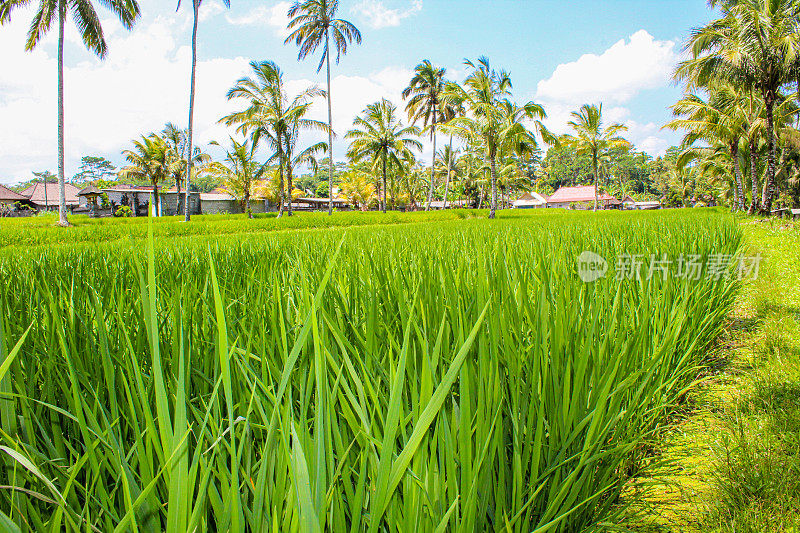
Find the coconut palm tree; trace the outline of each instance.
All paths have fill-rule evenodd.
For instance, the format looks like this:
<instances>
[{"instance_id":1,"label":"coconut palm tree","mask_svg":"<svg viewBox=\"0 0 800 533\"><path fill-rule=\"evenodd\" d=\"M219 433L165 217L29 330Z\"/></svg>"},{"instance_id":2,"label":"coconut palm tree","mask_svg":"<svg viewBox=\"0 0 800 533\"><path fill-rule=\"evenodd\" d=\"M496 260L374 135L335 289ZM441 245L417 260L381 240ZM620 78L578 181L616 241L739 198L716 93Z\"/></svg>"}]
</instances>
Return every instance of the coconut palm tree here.
<instances>
[{"instance_id":1,"label":"coconut palm tree","mask_svg":"<svg viewBox=\"0 0 800 533\"><path fill-rule=\"evenodd\" d=\"M674 115L679 117L667 123L664 127L674 130L683 129L687 131L683 141L683 147L689 147L696 141L701 139L710 145L720 141L729 150L735 187L734 192L735 203L734 210L744 211L744 199L743 182L740 164L739 149L740 142L747 134L748 125L745 117L738 106L736 100L727 97L732 88L712 86L710 98L706 100L695 94L686 95L672 106Z\"/></svg>"},{"instance_id":2,"label":"coconut palm tree","mask_svg":"<svg viewBox=\"0 0 800 533\"><path fill-rule=\"evenodd\" d=\"M453 118L448 125L448 131L466 140L478 138L482 142L486 158L489 162L491 181L491 203L489 219L495 218L497 206L497 178L496 161L501 142L504 115L501 104L511 97L511 80L508 72L493 70L487 57L481 57L476 64L468 60L464 62L472 71L465 80L463 86L453 83L448 83L444 96L447 102L455 106L463 105L466 111L466 116Z\"/></svg>"},{"instance_id":3,"label":"coconut palm tree","mask_svg":"<svg viewBox=\"0 0 800 533\"><path fill-rule=\"evenodd\" d=\"M261 179L268 166L260 163L256 160L256 153L258 146L258 136L240 142L230 136L230 148L226 149L226 155L223 162L214 162L209 165L206 171L218 179L224 182L227 189L236 196L243 200L247 217L253 219L250 201L251 193L256 182ZM212 144L219 146L217 142L213 140Z\"/></svg>"},{"instance_id":4,"label":"coconut palm tree","mask_svg":"<svg viewBox=\"0 0 800 533\"><path fill-rule=\"evenodd\" d=\"M374 168L379 166L381 170L382 182L382 200L381 209L385 214L387 201L387 164L392 163L400 166L400 159L404 153L410 150L422 150L422 145L415 137L420 136L420 129L415 126L404 126L396 115L396 107L385 98L380 101L368 105L354 121L354 128L347 133L345 138L351 140L348 155L352 160L370 160Z\"/></svg>"},{"instance_id":5,"label":"coconut palm tree","mask_svg":"<svg viewBox=\"0 0 800 533\"><path fill-rule=\"evenodd\" d=\"M435 165L438 165L445 176L445 181L443 203L443 209L447 209L448 194L450 187L451 179L457 175L458 163L458 159L460 150L453 148L451 140L450 144L444 146L436 155Z\"/></svg>"},{"instance_id":6,"label":"coconut palm tree","mask_svg":"<svg viewBox=\"0 0 800 533\"><path fill-rule=\"evenodd\" d=\"M318 73L325 63L326 67L328 114L329 186L329 216L333 212L333 137L331 89L330 42L332 37L336 51L336 63L338 64L342 55L346 54L348 44L352 42L361 43L361 34L353 24L345 20L335 18L338 10L338 0L297 0L288 11L288 17L292 18L287 27L293 32L286 38L285 43L293 41L299 48L298 60L301 60L313 53L322 45L322 56L317 68Z\"/></svg>"},{"instance_id":7,"label":"coconut palm tree","mask_svg":"<svg viewBox=\"0 0 800 533\"><path fill-rule=\"evenodd\" d=\"M564 145L572 147L580 155L587 154L591 156L594 181L594 211L598 209L598 181L599 177L598 162L603 155L613 148L630 146L628 142L616 134L628 130L624 125L614 123L604 127L602 117L602 103L598 106L585 104L579 110L571 114L574 119L568 122L575 135L564 135L560 141Z\"/></svg>"},{"instance_id":8,"label":"coconut palm tree","mask_svg":"<svg viewBox=\"0 0 800 533\"><path fill-rule=\"evenodd\" d=\"M416 66L414 75L409 84L402 92L403 98L408 100L406 110L413 126L420 119L426 129L430 123L429 133L433 144L433 160L431 166L431 176L427 199L426 210L430 210L433 194L435 168L437 123L444 121L441 98L445 85L444 77L446 69L433 66L430 60L426 59Z\"/></svg>"},{"instance_id":9,"label":"coconut palm tree","mask_svg":"<svg viewBox=\"0 0 800 533\"><path fill-rule=\"evenodd\" d=\"M324 91L313 85L291 99L286 92L283 73L275 63L270 61L258 62L253 61L250 65L255 76L241 78L227 94L229 100L240 99L246 102L247 107L219 120L227 125L238 125L238 133L254 135L263 140L273 152L267 163L271 164L277 161L279 168L280 193L279 204L279 216L282 216L284 206L283 191L284 172L292 163L286 158L291 157L299 131L313 129L328 131L327 124L306 118L314 98L325 95Z\"/></svg>"},{"instance_id":10,"label":"coconut palm tree","mask_svg":"<svg viewBox=\"0 0 800 533\"><path fill-rule=\"evenodd\" d=\"M148 136L142 136L140 140L133 140L134 148L131 150L124 150L122 154L129 165L121 169L120 175L142 181L148 181L152 187L155 210L156 215L160 215L158 185L170 176L169 148L167 142L157 134L152 134Z\"/></svg>"},{"instance_id":11,"label":"coconut palm tree","mask_svg":"<svg viewBox=\"0 0 800 533\"><path fill-rule=\"evenodd\" d=\"M64 135L64 38L67 16L70 11L73 19L81 34L84 45L102 59L106 56L108 50L99 16L90 0L38 0L38 6L28 33L25 49L29 51L33 50L51 28L56 17L58 26L58 47L57 58L58 80L58 172L59 194L59 226L70 226L66 214ZM109 8L117 17L126 29L131 29L141 13L136 0L101 0L102 4ZM13 12L18 8L25 8L32 0L2 0L0 4L0 25L10 22Z\"/></svg>"},{"instance_id":12,"label":"coconut palm tree","mask_svg":"<svg viewBox=\"0 0 800 533\"><path fill-rule=\"evenodd\" d=\"M375 198L375 187L373 183L372 176L365 172L357 170L351 170L346 172L342 175L341 182L342 196L348 200L353 206L363 211L367 210L371 201Z\"/></svg>"},{"instance_id":13,"label":"coconut palm tree","mask_svg":"<svg viewBox=\"0 0 800 533\"><path fill-rule=\"evenodd\" d=\"M186 158L188 139L188 131L180 129L173 123L167 123L161 134L168 146L169 169L172 179L175 183L177 194L175 214L183 213L183 198L181 193L183 184L186 176L187 162ZM202 168L211 161L210 156L202 151L199 147L195 146L192 150L192 159L193 169Z\"/></svg>"},{"instance_id":14,"label":"coconut palm tree","mask_svg":"<svg viewBox=\"0 0 800 533\"><path fill-rule=\"evenodd\" d=\"M311 106L309 102L298 107L296 111L292 113L289 122L289 126L283 137L284 146L283 151L286 166L287 188L291 197L293 189L293 170L302 165L308 165L314 174L318 171L318 166L316 155L327 151L328 143L318 142L299 151L297 144L301 132L307 129L313 129L327 131L327 124L315 120L303 118ZM292 203L290 198L287 215L292 216Z\"/></svg>"},{"instance_id":15,"label":"coconut palm tree","mask_svg":"<svg viewBox=\"0 0 800 533\"><path fill-rule=\"evenodd\" d=\"M757 91L765 102L766 132L768 149L766 182L762 199L762 212L770 213L775 187L776 164L774 116L773 111L779 97L780 88L788 83L797 81L795 66L800 59L800 4L795 0L711 0L712 6L720 8L723 16L703 27L694 30L685 48L693 54L691 58L680 63L676 71L676 77L687 81L691 88L704 87L714 80L725 80Z\"/></svg>"},{"instance_id":16,"label":"coconut palm tree","mask_svg":"<svg viewBox=\"0 0 800 533\"><path fill-rule=\"evenodd\" d=\"M192 0L193 14L193 24L191 48L192 52L189 107L189 112L187 134L187 150L191 150L193 143L194 104L196 88L197 41L199 14L200 7L203 0ZM189 195L193 163L192 158L186 155L187 162L186 169L186 177L185 220L187 223L190 219L190 208ZM230 0L222 0L226 7L230 8ZM178 0L177 9L180 9L181 1L183 0Z\"/></svg>"}]
</instances>

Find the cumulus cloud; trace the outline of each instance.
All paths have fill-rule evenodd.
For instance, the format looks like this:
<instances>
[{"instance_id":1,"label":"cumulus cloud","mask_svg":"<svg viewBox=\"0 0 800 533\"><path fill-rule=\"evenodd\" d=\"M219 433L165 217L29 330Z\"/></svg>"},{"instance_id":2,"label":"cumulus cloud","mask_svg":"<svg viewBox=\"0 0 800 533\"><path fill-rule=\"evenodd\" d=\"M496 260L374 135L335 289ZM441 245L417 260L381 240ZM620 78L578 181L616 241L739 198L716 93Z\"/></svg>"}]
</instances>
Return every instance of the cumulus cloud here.
<instances>
[{"instance_id":1,"label":"cumulus cloud","mask_svg":"<svg viewBox=\"0 0 800 533\"><path fill-rule=\"evenodd\" d=\"M376 29L399 26L402 21L417 14L422 10L423 4L422 0L411 0L409 5L404 8L388 8L382 0L364 0L352 7L352 12L361 16L371 28Z\"/></svg>"},{"instance_id":2,"label":"cumulus cloud","mask_svg":"<svg viewBox=\"0 0 800 533\"><path fill-rule=\"evenodd\" d=\"M175 28L180 27L183 19L159 17L147 24L141 24L134 33L114 29L113 23L105 29L110 51L103 63L76 46L67 47L67 67L65 71L65 127L67 175L75 173L81 155L102 154L119 162L119 151L140 134L160 130L168 120L184 125L188 117L188 98L190 63L190 49L174 35ZM0 140L0 180L11 182L29 179L31 170L56 169L56 61L53 46L47 42L29 54L22 49L28 17L19 16L0 33L0 49L4 50L0 73ZM245 58L199 60L198 64L195 124L198 145L226 134L216 120L231 108L225 97L226 91L249 67Z\"/></svg>"},{"instance_id":3,"label":"cumulus cloud","mask_svg":"<svg viewBox=\"0 0 800 533\"><path fill-rule=\"evenodd\" d=\"M66 150L67 176L75 174L83 154L103 155L118 164L122 163L120 151L130 146L130 141L142 134L160 130L169 120L183 127L187 121L190 62L190 50L184 25L191 20L189 11L142 21L133 32L128 32L112 19L103 22L110 50L106 60L101 62L84 50L74 29L68 30L67 67L65 72ZM56 68L54 36L50 34L40 47L29 53L22 50L29 17L22 13L0 31L0 48L3 52L0 75L0 182L14 182L29 179L32 171L56 168ZM412 75L412 70L397 66L357 75L334 71L332 96L334 128L338 136L334 143L335 157L342 158L348 145L342 136L352 127L353 118L368 104L385 97L398 105L398 116L406 118L401 93ZM195 112L195 140L205 150L211 140L224 141L231 131L216 121L239 106L238 102L228 102L225 94L238 78L249 74L248 58L204 58L201 44ZM311 79L296 79L287 74L287 90L294 95L314 83L324 84L324 75ZM312 108L313 118L327 122L327 107L321 98ZM326 137L315 132L308 135L308 143Z\"/></svg>"},{"instance_id":4,"label":"cumulus cloud","mask_svg":"<svg viewBox=\"0 0 800 533\"><path fill-rule=\"evenodd\" d=\"M250 26L266 26L274 28L279 36L283 38L287 37L290 32L287 27L290 20L287 15L292 3L284 1L271 6L259 6L254 8L244 15L238 16L227 15L226 20L230 23L235 25Z\"/></svg>"},{"instance_id":5,"label":"cumulus cloud","mask_svg":"<svg viewBox=\"0 0 800 533\"><path fill-rule=\"evenodd\" d=\"M215 1L202 3L199 12L199 22L203 22L216 16L220 14L226 10L225 6L221 2Z\"/></svg>"},{"instance_id":6,"label":"cumulus cloud","mask_svg":"<svg viewBox=\"0 0 800 533\"><path fill-rule=\"evenodd\" d=\"M608 122L622 122L630 128L625 135L641 148L654 155L662 153L668 143L656 135L658 129L655 125L644 127L629 119L630 111L624 106L644 91L667 86L672 72L679 58L675 41L658 41L645 30L639 30L627 39L622 39L600 54L586 54L574 61L559 65L550 77L538 83L535 99L548 110L548 126L558 133L567 133L570 113L585 103L604 104L604 119Z\"/></svg>"}]
</instances>

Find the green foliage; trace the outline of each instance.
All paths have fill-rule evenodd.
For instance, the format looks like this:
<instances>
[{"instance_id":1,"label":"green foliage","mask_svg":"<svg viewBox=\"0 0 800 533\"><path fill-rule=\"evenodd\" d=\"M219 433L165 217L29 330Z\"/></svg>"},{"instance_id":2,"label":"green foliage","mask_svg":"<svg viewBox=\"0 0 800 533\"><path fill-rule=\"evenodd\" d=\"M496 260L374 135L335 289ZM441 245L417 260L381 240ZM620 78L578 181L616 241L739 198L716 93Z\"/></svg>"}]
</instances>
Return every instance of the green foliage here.
<instances>
[{"instance_id":1,"label":"green foliage","mask_svg":"<svg viewBox=\"0 0 800 533\"><path fill-rule=\"evenodd\" d=\"M103 157L97 156L85 156L81 158L81 164L78 173L73 177L72 181L76 183L95 182L99 180L105 180L116 174L116 167L110 161Z\"/></svg>"},{"instance_id":2,"label":"green foliage","mask_svg":"<svg viewBox=\"0 0 800 533\"><path fill-rule=\"evenodd\" d=\"M451 219L468 211L410 215L345 213L321 220L342 225L360 220L451 221L323 231L236 235L236 223L277 223L283 228L313 217L230 219L92 221L93 230L149 230L147 239L57 247L52 241L80 231L81 218L69 233L48 233L46 226L16 224L3 232L44 233L42 244L0 255L0 351L2 387L0 450L12 490L0 491L3 521L38 530L239 531L486 531L577 531L605 518L636 459L642 438L665 418L704 363L705 347L720 332L737 285L732 281L661 279L579 281L574 258L588 248L610 259L622 253L735 253L740 238L734 223L716 211L590 214L547 210L541 213L501 213L498 221ZM206 230L195 239L169 239L189 229Z\"/></svg>"},{"instance_id":3,"label":"green foliage","mask_svg":"<svg viewBox=\"0 0 800 533\"><path fill-rule=\"evenodd\" d=\"M114 217L121 217L119 218L127 217L131 217L133 213L132 208L126 205L118 206L114 213Z\"/></svg>"}]
</instances>

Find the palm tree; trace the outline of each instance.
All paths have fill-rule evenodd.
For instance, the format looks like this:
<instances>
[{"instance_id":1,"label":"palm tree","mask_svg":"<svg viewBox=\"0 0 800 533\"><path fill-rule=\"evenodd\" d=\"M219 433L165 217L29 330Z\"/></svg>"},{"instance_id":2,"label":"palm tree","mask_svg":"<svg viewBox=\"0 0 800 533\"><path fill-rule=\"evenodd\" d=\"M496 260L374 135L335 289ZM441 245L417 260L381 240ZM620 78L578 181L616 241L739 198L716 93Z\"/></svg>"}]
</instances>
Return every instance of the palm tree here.
<instances>
[{"instance_id":1,"label":"palm tree","mask_svg":"<svg viewBox=\"0 0 800 533\"><path fill-rule=\"evenodd\" d=\"M451 177L452 179L457 168L457 162L459 155L459 150L452 147L452 140L449 145L445 145L437 154L435 164L439 165L445 175L445 182L443 204L443 209L447 209L448 194L450 187Z\"/></svg>"},{"instance_id":2,"label":"palm tree","mask_svg":"<svg viewBox=\"0 0 800 533\"><path fill-rule=\"evenodd\" d=\"M531 122L538 133L547 144L557 144L556 137L544 125L542 121L546 118L546 114L542 106L530 101L521 107L511 102L503 102L504 122L502 130L502 136L501 151L503 156L515 159L516 163L514 171L516 177L522 179L525 175L523 165L539 159L541 152L535 133L526 127L526 122Z\"/></svg>"},{"instance_id":3,"label":"palm tree","mask_svg":"<svg viewBox=\"0 0 800 533\"><path fill-rule=\"evenodd\" d=\"M293 32L286 38L285 43L292 41L299 47L298 59L301 60L316 51L319 46L323 46L322 56L317 69L318 73L326 63L328 115L329 182L329 216L333 210L333 136L331 90L330 49L330 40L333 39L336 50L336 63L338 64L342 55L346 54L348 44L353 41L361 44L361 34L353 24L345 20L335 18L338 8L339 0L297 0L288 11L288 17L292 18L287 27Z\"/></svg>"},{"instance_id":4,"label":"palm tree","mask_svg":"<svg viewBox=\"0 0 800 533\"><path fill-rule=\"evenodd\" d=\"M239 142L230 136L230 147L226 151L224 162L215 162L210 164L206 171L224 182L227 189L243 200L247 217L253 219L250 201L251 194L254 185L262 176L269 167L265 164L261 164L257 162L255 153L258 147L258 136ZM219 146L215 140L212 144Z\"/></svg>"},{"instance_id":5,"label":"palm tree","mask_svg":"<svg viewBox=\"0 0 800 533\"><path fill-rule=\"evenodd\" d=\"M58 57L57 61L58 75L58 170L59 196L59 225L65 227L69 225L66 213L64 135L64 35L68 10L71 10L74 21L80 31L84 45L102 59L106 57L107 47L99 16L90 0L38 0L38 7L28 34L25 49L29 51L33 50L51 28L55 14L58 19ZM131 29L141 13L136 0L101 0L117 17L126 29ZM16 8L22 8L30 4L32 0L2 0L0 4L0 25L10 22L12 14Z\"/></svg>"},{"instance_id":6,"label":"palm tree","mask_svg":"<svg viewBox=\"0 0 800 533\"><path fill-rule=\"evenodd\" d=\"M465 139L480 138L490 167L492 198L489 219L495 218L497 206L497 181L496 158L500 147L503 128L503 117L502 102L507 101L511 94L511 77L506 71L497 71L491 68L488 58L481 57L476 64L468 60L464 63L473 70L466 79L463 87L454 83L448 83L444 98L453 105L463 105L467 112L466 116L453 118L449 123L448 130L456 135Z\"/></svg>"},{"instance_id":7,"label":"palm tree","mask_svg":"<svg viewBox=\"0 0 800 533\"><path fill-rule=\"evenodd\" d=\"M286 165L287 187L290 197L288 208L288 215L292 217L293 170L301 165L308 165L313 173L317 173L318 165L316 155L327 151L327 143L319 142L297 152L297 143L301 132L306 129L314 129L327 131L327 124L315 120L303 118L310 107L310 103L306 103L299 106L295 112L291 114L288 128L283 137L284 144L283 151Z\"/></svg>"},{"instance_id":8,"label":"palm tree","mask_svg":"<svg viewBox=\"0 0 800 533\"><path fill-rule=\"evenodd\" d=\"M345 198L355 207L359 208L363 211L366 211L375 195L375 188L372 182L372 178L368 173L356 170L350 170L342 175L341 181L342 195Z\"/></svg>"},{"instance_id":9,"label":"palm tree","mask_svg":"<svg viewBox=\"0 0 800 533\"><path fill-rule=\"evenodd\" d=\"M433 160L431 166L431 176L427 199L426 210L430 210L433 195L436 149L436 124L444 119L441 98L445 85L444 77L446 69L433 66L430 60L426 59L415 67L415 73L408 86L403 90L402 95L404 99L408 99L406 110L413 126L418 120L422 120L423 126L427 128L430 122L430 134L433 144Z\"/></svg>"},{"instance_id":10,"label":"palm tree","mask_svg":"<svg viewBox=\"0 0 800 533\"><path fill-rule=\"evenodd\" d=\"M193 8L193 21L192 42L191 46L192 54L189 108L189 113L187 133L187 150L191 150L193 145L193 132L194 104L196 88L197 41L199 15L199 11L202 0L192 0ZM190 206L189 197L192 169L192 158L187 153L186 177L185 220L187 223L190 219ZM222 0L226 7L230 8L230 0ZM179 9L182 1L178 0L177 9ZM114 0L120 2L125 0Z\"/></svg>"},{"instance_id":11,"label":"palm tree","mask_svg":"<svg viewBox=\"0 0 800 533\"><path fill-rule=\"evenodd\" d=\"M186 158L188 138L188 131L179 128L172 122L166 124L164 129L161 134L168 146L169 169L172 178L175 183L177 193L175 214L183 213L183 198L181 194L182 186L186 176L187 162ZM195 146L192 150L192 160L193 168L202 167L209 163L211 159L209 155L201 151L201 148Z\"/></svg>"},{"instance_id":12,"label":"palm tree","mask_svg":"<svg viewBox=\"0 0 800 533\"><path fill-rule=\"evenodd\" d=\"M382 191L383 195L381 209L385 214L387 199L387 164L391 163L401 166L400 157L406 152L412 149L421 151L422 147L420 142L412 137L420 135L420 130L415 126L404 126L396 116L396 107L385 98L380 101L368 105L354 121L354 128L347 133L345 138L352 140L347 155L354 160L371 160L373 167L380 166L382 178Z\"/></svg>"},{"instance_id":13,"label":"palm tree","mask_svg":"<svg viewBox=\"0 0 800 533\"><path fill-rule=\"evenodd\" d=\"M159 203L158 185L169 176L169 149L165 140L156 133L133 141L134 150L125 150L121 153L129 164L120 171L121 176L149 182L153 190L153 197L156 217L160 214Z\"/></svg>"},{"instance_id":14,"label":"palm tree","mask_svg":"<svg viewBox=\"0 0 800 533\"><path fill-rule=\"evenodd\" d=\"M602 103L598 106L585 104L579 110L571 114L573 118L568 124L574 132L575 136L565 135L560 142L575 149L579 155L587 154L591 157L594 181L594 211L598 209L598 160L606 153L613 148L629 146L629 142L617 135L628 128L620 124L614 123L604 127L602 119Z\"/></svg>"},{"instance_id":15,"label":"palm tree","mask_svg":"<svg viewBox=\"0 0 800 533\"><path fill-rule=\"evenodd\" d=\"M459 87L454 83L445 84L441 99L442 118L446 124L457 117L463 117L466 113L462 102L460 102L457 96L451 97L447 92L453 90L453 87ZM451 158L445 160L446 171L445 180L445 186L443 202L443 209L447 209L448 195L450 184L451 175L454 169L455 159ZM451 130L449 137L448 152L453 157L456 153L453 149L453 138L454 136Z\"/></svg>"},{"instance_id":16,"label":"palm tree","mask_svg":"<svg viewBox=\"0 0 800 533\"><path fill-rule=\"evenodd\" d=\"M292 162L288 160L294 148L299 130L311 129L328 130L327 124L305 118L310 108L312 99L318 96L324 96L325 92L314 86L305 90L290 100L285 89L283 73L275 63L270 61L258 62L253 61L250 65L256 77L241 78L227 94L228 100L241 99L247 102L247 108L219 119L227 125L238 125L238 133L255 135L259 139L263 139L274 152L266 163L270 164L277 161L279 168L280 193L279 204L279 216L282 216L284 206L283 187L284 171L290 168ZM312 152L303 151L304 157L320 149L316 144Z\"/></svg>"},{"instance_id":17,"label":"palm tree","mask_svg":"<svg viewBox=\"0 0 800 533\"><path fill-rule=\"evenodd\" d=\"M691 88L707 86L712 80L725 80L757 91L764 100L766 114L766 133L768 149L767 178L762 199L762 212L770 213L774 194L776 167L774 119L773 111L782 85L797 81L795 66L800 58L800 6L796 0L711 0L711 5L721 9L723 16L705 26L695 30L686 47L692 54L691 58L679 64L675 74L677 78L687 80Z\"/></svg>"},{"instance_id":18,"label":"palm tree","mask_svg":"<svg viewBox=\"0 0 800 533\"><path fill-rule=\"evenodd\" d=\"M714 85L709 88L712 92L707 102L697 95L689 94L672 106L674 115L686 117L672 120L663 127L674 130L683 129L687 131L683 141L683 146L688 147L701 138L710 145L720 141L729 150L735 186L734 190L735 210L744 211L744 195L739 153L739 143L746 136L748 127L744 116L735 99L729 97L736 94L734 88Z\"/></svg>"}]
</instances>

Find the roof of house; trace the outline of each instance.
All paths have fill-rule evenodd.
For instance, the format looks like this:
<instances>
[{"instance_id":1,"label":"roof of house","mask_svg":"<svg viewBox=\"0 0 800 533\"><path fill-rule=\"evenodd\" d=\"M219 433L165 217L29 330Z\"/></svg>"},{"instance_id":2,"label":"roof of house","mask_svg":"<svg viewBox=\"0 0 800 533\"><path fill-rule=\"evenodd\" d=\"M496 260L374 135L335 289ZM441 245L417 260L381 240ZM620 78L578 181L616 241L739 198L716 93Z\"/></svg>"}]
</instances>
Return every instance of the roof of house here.
<instances>
[{"instance_id":1,"label":"roof of house","mask_svg":"<svg viewBox=\"0 0 800 533\"><path fill-rule=\"evenodd\" d=\"M139 185L121 184L106 188L102 190L105 192L143 192L145 193L152 192L152 186Z\"/></svg>"},{"instance_id":2,"label":"roof of house","mask_svg":"<svg viewBox=\"0 0 800 533\"><path fill-rule=\"evenodd\" d=\"M101 192L97 187L93 185L89 185L83 189L78 192L78 196L83 196L98 195L102 194L102 190Z\"/></svg>"},{"instance_id":3,"label":"roof of house","mask_svg":"<svg viewBox=\"0 0 800 533\"><path fill-rule=\"evenodd\" d=\"M58 205L59 201L59 184L55 183L45 183L37 182L20 193L36 205ZM67 205L79 205L79 200L77 195L79 191L77 187L69 183L65 183L65 196Z\"/></svg>"},{"instance_id":4,"label":"roof of house","mask_svg":"<svg viewBox=\"0 0 800 533\"><path fill-rule=\"evenodd\" d=\"M0 184L0 201L14 201L27 200L28 198Z\"/></svg>"},{"instance_id":5,"label":"roof of house","mask_svg":"<svg viewBox=\"0 0 800 533\"><path fill-rule=\"evenodd\" d=\"M533 192L526 192L519 198L513 202L513 206L517 207L533 205L544 205L549 200L544 196L535 191Z\"/></svg>"},{"instance_id":6,"label":"roof of house","mask_svg":"<svg viewBox=\"0 0 800 533\"><path fill-rule=\"evenodd\" d=\"M594 186L572 186L568 187L561 187L546 201L549 203L558 203L585 202L594 201L595 197L595 191ZM598 200L605 203L617 204L621 202L614 197L604 192L598 192Z\"/></svg>"},{"instance_id":7,"label":"roof of house","mask_svg":"<svg viewBox=\"0 0 800 533\"><path fill-rule=\"evenodd\" d=\"M200 193L200 197L201 201L230 201L235 200L235 197L226 192L217 192L220 190L216 189L208 193Z\"/></svg>"}]
</instances>

